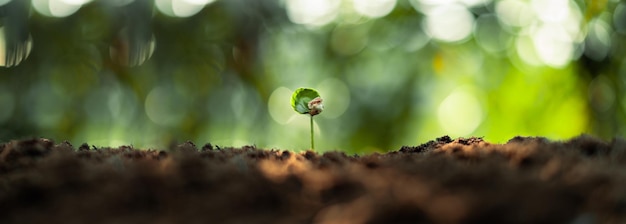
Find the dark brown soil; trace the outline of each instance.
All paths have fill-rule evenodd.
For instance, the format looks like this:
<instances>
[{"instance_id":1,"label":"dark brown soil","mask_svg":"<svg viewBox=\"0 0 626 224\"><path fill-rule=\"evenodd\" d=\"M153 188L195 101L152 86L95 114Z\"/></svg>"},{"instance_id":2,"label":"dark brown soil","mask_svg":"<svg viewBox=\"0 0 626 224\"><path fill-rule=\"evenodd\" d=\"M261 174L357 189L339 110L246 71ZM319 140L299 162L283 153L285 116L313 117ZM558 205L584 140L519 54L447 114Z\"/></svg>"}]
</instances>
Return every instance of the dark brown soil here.
<instances>
[{"instance_id":1,"label":"dark brown soil","mask_svg":"<svg viewBox=\"0 0 626 224\"><path fill-rule=\"evenodd\" d=\"M67 142L58 144L46 139L11 141L0 146L0 223L318 223L617 223L626 223L626 141L617 139L608 143L585 135L562 143L545 139L516 137L505 144L492 144L477 138L453 140L446 136L419 146L407 147L389 153L352 156L340 152L318 153L311 152L295 153L287 151L257 149L252 146L237 148L197 147L189 141L166 151L138 150L131 147L97 148L84 144L76 148Z\"/></svg>"}]
</instances>

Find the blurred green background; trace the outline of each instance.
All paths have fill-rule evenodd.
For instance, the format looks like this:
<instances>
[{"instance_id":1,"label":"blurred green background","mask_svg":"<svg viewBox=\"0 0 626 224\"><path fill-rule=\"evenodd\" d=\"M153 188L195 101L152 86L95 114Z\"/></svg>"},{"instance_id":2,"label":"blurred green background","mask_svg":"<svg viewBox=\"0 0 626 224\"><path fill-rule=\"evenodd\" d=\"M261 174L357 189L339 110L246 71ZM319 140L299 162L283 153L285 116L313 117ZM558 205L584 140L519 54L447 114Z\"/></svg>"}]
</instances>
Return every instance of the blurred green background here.
<instances>
[{"instance_id":1,"label":"blurred green background","mask_svg":"<svg viewBox=\"0 0 626 224\"><path fill-rule=\"evenodd\" d=\"M303 150L309 148L308 117L292 111L289 102L292 91L299 87L317 88L325 101L325 112L315 117L316 147L319 151L340 150L356 153L395 150L404 145L416 145L443 135L454 137L482 136L489 141L501 143L517 135L537 135L563 140L586 132L606 139L626 135L626 1L611 0L286 0L0 0L0 140L4 142L16 138L41 137L102 146L132 145L143 148L166 148L170 143L190 140L200 145L207 142L222 146L254 145L264 148Z\"/></svg>"}]
</instances>

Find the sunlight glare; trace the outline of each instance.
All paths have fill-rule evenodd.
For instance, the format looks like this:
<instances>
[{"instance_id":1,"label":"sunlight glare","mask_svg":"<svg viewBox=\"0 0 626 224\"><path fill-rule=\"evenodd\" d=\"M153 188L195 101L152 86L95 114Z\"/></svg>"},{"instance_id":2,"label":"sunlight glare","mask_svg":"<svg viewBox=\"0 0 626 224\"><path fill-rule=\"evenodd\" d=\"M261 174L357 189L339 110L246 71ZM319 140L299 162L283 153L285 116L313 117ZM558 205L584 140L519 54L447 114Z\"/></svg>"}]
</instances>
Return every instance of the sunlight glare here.
<instances>
[{"instance_id":1,"label":"sunlight glare","mask_svg":"<svg viewBox=\"0 0 626 224\"><path fill-rule=\"evenodd\" d=\"M82 4L70 4L65 1L61 0L33 0L32 3L33 8L39 13L45 16L52 17L66 17L71 15L78 11L81 8Z\"/></svg>"},{"instance_id":2,"label":"sunlight glare","mask_svg":"<svg viewBox=\"0 0 626 224\"><path fill-rule=\"evenodd\" d=\"M394 8L396 4L397 0L355 0L353 2L355 10L360 14L372 18L376 18L383 17L390 13Z\"/></svg>"},{"instance_id":3,"label":"sunlight glare","mask_svg":"<svg viewBox=\"0 0 626 224\"><path fill-rule=\"evenodd\" d=\"M340 1L332 0L287 0L286 3L287 12L289 19L293 22L297 24L309 25L318 26L322 26L327 24L333 21L337 16L339 12Z\"/></svg>"},{"instance_id":4,"label":"sunlight glare","mask_svg":"<svg viewBox=\"0 0 626 224\"><path fill-rule=\"evenodd\" d=\"M533 32L532 37L533 43L539 58L545 64L552 67L561 68L569 63L574 53L574 46L566 31L562 27L555 24L544 24L539 27Z\"/></svg>"},{"instance_id":5,"label":"sunlight glare","mask_svg":"<svg viewBox=\"0 0 626 224\"><path fill-rule=\"evenodd\" d=\"M523 1L519 0L503 0L496 3L496 9L495 9L497 16L501 22L509 26L516 27L524 27L530 25L534 20L535 14L529 4Z\"/></svg>"},{"instance_id":6,"label":"sunlight glare","mask_svg":"<svg viewBox=\"0 0 626 224\"><path fill-rule=\"evenodd\" d=\"M478 126L482 123L484 113L480 102L472 92L465 88L461 87L454 91L443 100L439 106L437 115L440 126L448 133L455 136L466 136L475 131Z\"/></svg>"},{"instance_id":7,"label":"sunlight glare","mask_svg":"<svg viewBox=\"0 0 626 224\"><path fill-rule=\"evenodd\" d=\"M446 42L457 42L466 39L472 32L474 22L474 18L470 12L464 7L460 5L452 4L450 5L440 6L434 9L425 19L425 29L429 35L435 39Z\"/></svg>"},{"instance_id":8,"label":"sunlight glare","mask_svg":"<svg viewBox=\"0 0 626 224\"><path fill-rule=\"evenodd\" d=\"M545 22L549 22L556 23L563 22L568 17L570 12L569 7L569 0L531 0L531 6L534 11L541 21Z\"/></svg>"},{"instance_id":9,"label":"sunlight glare","mask_svg":"<svg viewBox=\"0 0 626 224\"><path fill-rule=\"evenodd\" d=\"M173 17L179 17L183 18L186 17L190 17L197 14L207 5L215 1L216 0L156 0L155 3L156 8L162 13L168 16Z\"/></svg>"}]
</instances>

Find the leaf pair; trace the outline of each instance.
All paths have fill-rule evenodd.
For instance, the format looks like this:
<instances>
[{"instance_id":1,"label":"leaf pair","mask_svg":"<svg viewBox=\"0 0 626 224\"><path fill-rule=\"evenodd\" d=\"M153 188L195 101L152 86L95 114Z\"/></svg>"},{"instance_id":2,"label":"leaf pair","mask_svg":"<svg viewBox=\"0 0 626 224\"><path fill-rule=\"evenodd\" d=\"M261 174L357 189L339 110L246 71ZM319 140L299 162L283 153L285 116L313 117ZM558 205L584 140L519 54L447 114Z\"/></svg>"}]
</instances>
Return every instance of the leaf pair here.
<instances>
[{"instance_id":1,"label":"leaf pair","mask_svg":"<svg viewBox=\"0 0 626 224\"><path fill-rule=\"evenodd\" d=\"M311 88L299 88L293 93L291 100L291 105L293 109L297 112L301 114L309 114L310 116L311 145L311 149L315 150L314 143L314 138L313 117L323 111L323 101L318 92Z\"/></svg>"},{"instance_id":2,"label":"leaf pair","mask_svg":"<svg viewBox=\"0 0 626 224\"><path fill-rule=\"evenodd\" d=\"M292 96L291 101L291 105L293 109L297 112L301 114L310 114L311 116L315 116L323 111L323 101L318 92L311 88L298 88Z\"/></svg>"}]
</instances>

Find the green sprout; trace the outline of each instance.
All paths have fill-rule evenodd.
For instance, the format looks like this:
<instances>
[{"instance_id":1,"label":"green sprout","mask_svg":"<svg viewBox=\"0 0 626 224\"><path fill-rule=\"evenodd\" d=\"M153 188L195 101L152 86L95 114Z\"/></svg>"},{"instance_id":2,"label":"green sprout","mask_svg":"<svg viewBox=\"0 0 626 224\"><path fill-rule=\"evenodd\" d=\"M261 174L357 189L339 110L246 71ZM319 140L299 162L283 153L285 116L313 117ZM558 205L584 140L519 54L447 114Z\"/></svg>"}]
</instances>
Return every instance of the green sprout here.
<instances>
[{"instance_id":1,"label":"green sprout","mask_svg":"<svg viewBox=\"0 0 626 224\"><path fill-rule=\"evenodd\" d=\"M291 98L291 105L293 109L297 112L301 114L310 114L310 121L311 143L311 149L314 150L314 138L313 117L323 111L323 106L322 99L317 91L311 88L298 88L293 94Z\"/></svg>"}]
</instances>

